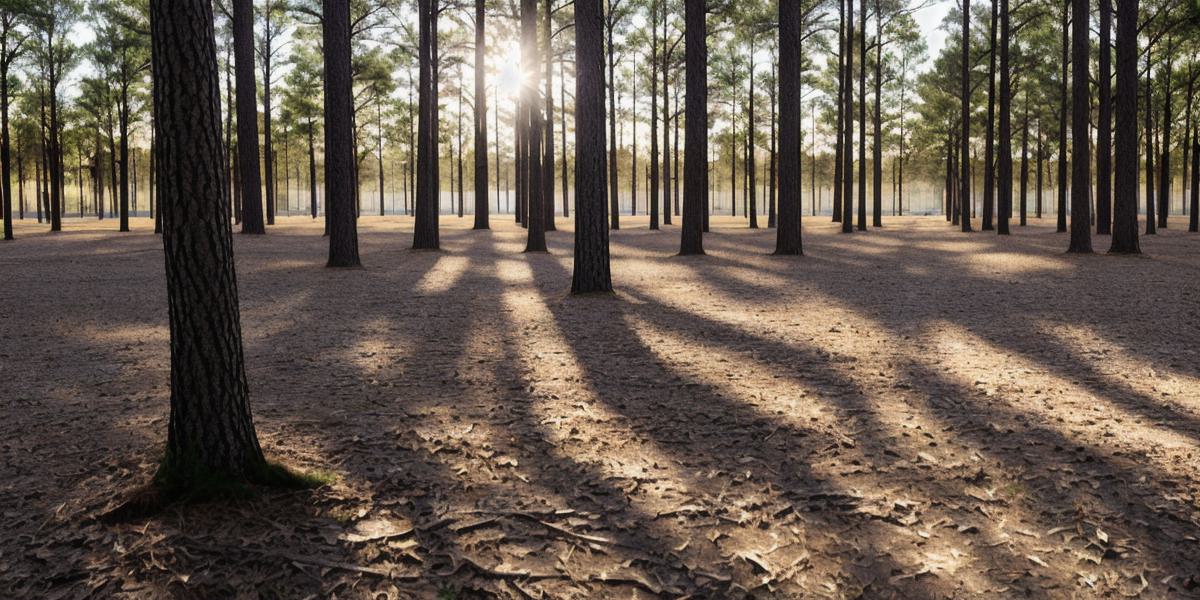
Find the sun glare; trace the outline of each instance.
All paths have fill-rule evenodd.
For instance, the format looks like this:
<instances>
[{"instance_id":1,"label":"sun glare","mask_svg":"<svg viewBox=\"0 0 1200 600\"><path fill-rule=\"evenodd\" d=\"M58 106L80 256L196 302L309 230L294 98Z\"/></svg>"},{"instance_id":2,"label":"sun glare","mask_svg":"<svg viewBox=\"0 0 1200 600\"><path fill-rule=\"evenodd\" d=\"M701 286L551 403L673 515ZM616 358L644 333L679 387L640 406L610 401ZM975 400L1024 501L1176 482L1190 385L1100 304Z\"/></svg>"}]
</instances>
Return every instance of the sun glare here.
<instances>
[{"instance_id":1,"label":"sun glare","mask_svg":"<svg viewBox=\"0 0 1200 600\"><path fill-rule=\"evenodd\" d=\"M497 70L496 83L501 94L507 97L516 97L520 92L521 88L525 81L525 75L521 68L521 59L520 46L515 43L505 43L496 54L500 64L495 65Z\"/></svg>"}]
</instances>

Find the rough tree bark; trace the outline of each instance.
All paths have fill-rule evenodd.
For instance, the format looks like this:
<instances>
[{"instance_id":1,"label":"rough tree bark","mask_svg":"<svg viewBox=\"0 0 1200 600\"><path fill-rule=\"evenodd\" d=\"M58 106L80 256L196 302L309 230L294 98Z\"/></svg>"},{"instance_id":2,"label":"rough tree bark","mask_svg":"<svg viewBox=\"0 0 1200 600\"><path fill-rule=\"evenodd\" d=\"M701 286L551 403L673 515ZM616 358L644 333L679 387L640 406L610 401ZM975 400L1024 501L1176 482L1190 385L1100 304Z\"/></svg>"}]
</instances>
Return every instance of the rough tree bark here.
<instances>
[{"instance_id":1,"label":"rough tree bark","mask_svg":"<svg viewBox=\"0 0 1200 600\"><path fill-rule=\"evenodd\" d=\"M255 78L254 23L252 0L233 0L233 17L237 119L237 139L242 207L242 234L265 234L265 228L262 201L258 131L257 98L257 86Z\"/></svg>"},{"instance_id":2,"label":"rough tree bark","mask_svg":"<svg viewBox=\"0 0 1200 600\"><path fill-rule=\"evenodd\" d=\"M413 250L434 250L440 247L438 220L440 202L437 179L438 146L435 121L437 117L437 84L434 72L434 60L433 39L437 34L437 0L418 0L419 34L418 149Z\"/></svg>"},{"instance_id":3,"label":"rough tree bark","mask_svg":"<svg viewBox=\"0 0 1200 600\"><path fill-rule=\"evenodd\" d=\"M780 152L779 161L785 167L780 170L780 181L776 247L775 255L802 255L802 246L800 198L800 172L792 166L799 165L801 148L801 134L800 83L801 69L799 52L801 8L798 2L783 2L779 4L779 26Z\"/></svg>"},{"instance_id":4,"label":"rough tree bark","mask_svg":"<svg viewBox=\"0 0 1200 600\"><path fill-rule=\"evenodd\" d=\"M1013 180L1011 126L1011 71L1009 62L1010 30L1009 0L1000 0L1000 48L999 135L997 225L997 234L1008 235L1012 208L1012 184Z\"/></svg>"},{"instance_id":5,"label":"rough tree bark","mask_svg":"<svg viewBox=\"0 0 1200 600\"><path fill-rule=\"evenodd\" d=\"M1116 98L1114 141L1114 212L1110 253L1135 254L1140 253L1138 234L1137 196L1138 176L1138 138L1137 123L1138 103L1137 92L1138 86L1138 0L1117 0L1116 63L1116 88L1121 92Z\"/></svg>"},{"instance_id":6,"label":"rough tree bark","mask_svg":"<svg viewBox=\"0 0 1200 600\"><path fill-rule=\"evenodd\" d=\"M538 46L537 0L522 0L521 15L522 47L525 73L530 74L525 82L523 93L525 97L522 126L525 130L525 141L527 148L526 169L528 237L525 252L546 252L545 229L545 215L542 158L541 148L545 129L538 88L540 83L540 54Z\"/></svg>"},{"instance_id":7,"label":"rough tree bark","mask_svg":"<svg viewBox=\"0 0 1200 600\"><path fill-rule=\"evenodd\" d=\"M258 442L249 407L249 393L244 367L236 282L221 143L219 92L213 32L212 4L207 0L150 0L154 58L154 101L161 124L160 174L171 345L171 405L166 454L158 475L160 485L186 490L216 478L246 481L262 480L268 469Z\"/></svg>"},{"instance_id":8,"label":"rough tree bark","mask_svg":"<svg viewBox=\"0 0 1200 600\"><path fill-rule=\"evenodd\" d=\"M354 164L355 156L350 125L353 109L351 69L349 0L326 0L324 4L323 41L325 68L325 152L326 210L329 228L329 248L328 267L360 267L354 206Z\"/></svg>"},{"instance_id":9,"label":"rough tree bark","mask_svg":"<svg viewBox=\"0 0 1200 600\"><path fill-rule=\"evenodd\" d=\"M1089 123L1090 111L1089 64L1089 0L1072 0L1073 12L1072 43L1072 67L1073 73L1072 144L1071 230L1069 253L1092 253L1089 182L1091 174Z\"/></svg>"},{"instance_id":10,"label":"rough tree bark","mask_svg":"<svg viewBox=\"0 0 1200 600\"><path fill-rule=\"evenodd\" d=\"M685 77L686 81L685 112L685 145L687 149L684 158L684 191L680 255L704 255L703 240L703 227L708 198L708 108L707 45L706 0L685 0Z\"/></svg>"},{"instance_id":11,"label":"rough tree bark","mask_svg":"<svg viewBox=\"0 0 1200 600\"><path fill-rule=\"evenodd\" d=\"M606 201L605 101L604 50L602 0L575 0L576 58L576 118L575 179L576 193L574 263L571 292L576 294L612 291Z\"/></svg>"}]
</instances>

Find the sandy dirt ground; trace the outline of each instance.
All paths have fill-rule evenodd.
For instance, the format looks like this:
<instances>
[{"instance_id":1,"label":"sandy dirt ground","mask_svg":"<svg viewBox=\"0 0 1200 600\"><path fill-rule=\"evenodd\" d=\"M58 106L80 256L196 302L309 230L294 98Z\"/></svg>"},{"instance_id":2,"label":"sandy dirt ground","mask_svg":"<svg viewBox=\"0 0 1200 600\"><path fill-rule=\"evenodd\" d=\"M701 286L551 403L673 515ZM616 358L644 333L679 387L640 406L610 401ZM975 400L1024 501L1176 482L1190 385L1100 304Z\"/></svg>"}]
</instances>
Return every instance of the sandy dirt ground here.
<instances>
[{"instance_id":1,"label":"sandy dirt ground","mask_svg":"<svg viewBox=\"0 0 1200 600\"><path fill-rule=\"evenodd\" d=\"M741 219L714 218L705 257L677 258L678 228L647 232L644 219L626 219L612 238L615 296L570 298L571 223L549 234L550 255L523 255L524 233L502 216L492 232L470 232L470 220L443 216L443 252L411 252L411 220L398 217L361 220L363 270L327 271L319 225L287 217L265 237L235 238L246 356L257 430L270 457L298 468L332 473L335 482L313 492L271 492L229 504L177 507L149 520L107 526L96 518L151 475L163 448L169 396L166 308L161 245L139 218L135 234L116 234L112 222L70 222L54 237L27 222L17 227L18 242L0 245L0 598L755 598L1200 597L1200 237L1174 228L1142 241L1147 257L1071 256L1050 222L1015 229L1012 237L959 233L938 218L890 218L883 230L842 236L823 218L805 220L805 258L773 258L774 232L745 230Z\"/></svg>"}]
</instances>

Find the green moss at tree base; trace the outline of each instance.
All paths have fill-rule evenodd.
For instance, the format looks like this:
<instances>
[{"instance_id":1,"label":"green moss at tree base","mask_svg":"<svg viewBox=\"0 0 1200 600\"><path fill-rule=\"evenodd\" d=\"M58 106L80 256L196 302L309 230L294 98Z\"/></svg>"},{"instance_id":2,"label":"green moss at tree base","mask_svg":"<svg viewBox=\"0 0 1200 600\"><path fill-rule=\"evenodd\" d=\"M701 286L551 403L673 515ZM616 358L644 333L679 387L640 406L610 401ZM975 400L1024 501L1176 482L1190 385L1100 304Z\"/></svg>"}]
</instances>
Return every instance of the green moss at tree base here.
<instances>
[{"instance_id":1,"label":"green moss at tree base","mask_svg":"<svg viewBox=\"0 0 1200 600\"><path fill-rule=\"evenodd\" d=\"M163 461L151 482L131 493L128 499L115 509L103 515L103 519L110 522L134 520L151 516L172 505L247 499L254 497L261 488L301 490L318 488L335 480L334 475L326 472L300 472L281 464L265 460L244 470L241 475L212 469L192 460L172 460L169 455Z\"/></svg>"}]
</instances>

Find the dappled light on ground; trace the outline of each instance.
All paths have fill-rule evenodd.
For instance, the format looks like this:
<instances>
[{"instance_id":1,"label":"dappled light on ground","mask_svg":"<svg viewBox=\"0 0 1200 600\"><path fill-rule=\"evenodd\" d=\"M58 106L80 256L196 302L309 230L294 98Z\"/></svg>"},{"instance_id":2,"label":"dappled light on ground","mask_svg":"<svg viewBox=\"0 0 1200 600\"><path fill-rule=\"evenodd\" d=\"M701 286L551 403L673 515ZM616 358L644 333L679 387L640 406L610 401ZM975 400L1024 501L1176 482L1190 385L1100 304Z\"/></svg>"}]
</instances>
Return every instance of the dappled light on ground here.
<instances>
[{"instance_id":1,"label":"dappled light on ground","mask_svg":"<svg viewBox=\"0 0 1200 600\"><path fill-rule=\"evenodd\" d=\"M1200 239L1173 229L1142 241L1150 258L1067 255L1052 222L1014 229L1013 237L960 233L938 218L887 218L883 230L844 236L823 219L805 220L805 258L772 258L773 230L746 231L741 221L715 216L704 257L677 257L678 228L647 232L644 219L625 219L612 237L614 296L570 298L571 223L548 235L550 254L522 254L525 233L502 216L489 231L470 231L470 221L444 216L441 252L410 252L412 221L399 217L361 219L362 270L327 271L320 221L286 217L264 237L235 237L247 365L256 424L268 455L295 467L331 473L337 481L314 492L274 492L228 504L176 507L148 521L106 526L93 517L152 474L166 435L168 356L161 241L144 230L122 237L105 224L68 222L56 237L19 223L17 243L0 246L0 398L5 414L0 595L7 597L99 596L425 598L450 589L462 597L941 597L1188 596L1200 594L1200 322L1195 315Z\"/></svg>"}]
</instances>

